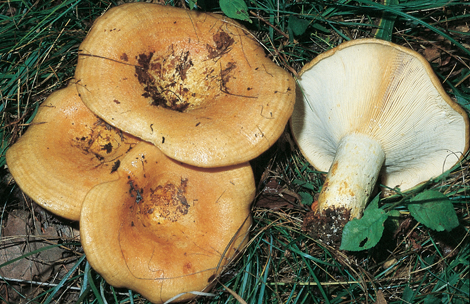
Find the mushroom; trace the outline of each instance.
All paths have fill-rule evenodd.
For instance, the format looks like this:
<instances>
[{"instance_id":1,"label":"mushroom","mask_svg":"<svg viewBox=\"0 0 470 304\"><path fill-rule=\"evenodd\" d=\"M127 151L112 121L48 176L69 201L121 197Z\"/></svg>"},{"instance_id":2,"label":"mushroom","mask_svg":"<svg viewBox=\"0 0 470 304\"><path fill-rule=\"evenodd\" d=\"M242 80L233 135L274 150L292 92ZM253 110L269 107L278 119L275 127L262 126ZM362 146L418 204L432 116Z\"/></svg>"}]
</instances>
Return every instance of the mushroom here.
<instances>
[{"instance_id":1,"label":"mushroom","mask_svg":"<svg viewBox=\"0 0 470 304\"><path fill-rule=\"evenodd\" d=\"M100 183L117 179L115 172L120 163L120 159L140 140L116 129L94 115L81 101L78 95L75 84L70 84L66 88L56 91L49 96L40 107L34 119L25 134L13 145L9 148L6 154L6 162L13 177L22 190L37 203L46 209L62 217L72 220L79 220L81 204L87 192L94 186Z\"/></svg>"},{"instance_id":2,"label":"mushroom","mask_svg":"<svg viewBox=\"0 0 470 304\"><path fill-rule=\"evenodd\" d=\"M302 68L298 84L303 94L299 94L291 121L292 132L301 151L308 161L319 170L328 172L318 200L318 213L335 210L351 219L360 217L380 174L382 186L393 188L399 187L402 192L438 175L454 166L469 149L469 122L466 113L447 95L428 62L419 53L386 41L374 39L362 39L343 43L339 46L320 55Z\"/></svg>"},{"instance_id":3,"label":"mushroom","mask_svg":"<svg viewBox=\"0 0 470 304\"><path fill-rule=\"evenodd\" d=\"M123 159L118 169L119 179L96 186L89 192L84 201L80 223L81 241L88 260L91 266L102 275L109 284L134 290L152 302L161 303L180 294L184 294L177 300L186 300L196 296L188 292L207 290L227 263L235 257L247 240L248 230L251 224L250 205L254 197L255 189L253 173L248 163L229 167L205 169L184 164L169 158L153 145L142 141Z\"/></svg>"},{"instance_id":4,"label":"mushroom","mask_svg":"<svg viewBox=\"0 0 470 304\"><path fill-rule=\"evenodd\" d=\"M292 112L295 99L295 82L288 72L279 67L266 56L262 48L246 29L234 21L222 16L149 3L131 3L112 8L97 20L79 48L79 57L75 75L79 83L78 90L85 104L96 114L110 124L154 144L164 153L170 157L188 164L203 167L217 167L246 162L256 157L273 145L283 131Z\"/></svg>"}]
</instances>

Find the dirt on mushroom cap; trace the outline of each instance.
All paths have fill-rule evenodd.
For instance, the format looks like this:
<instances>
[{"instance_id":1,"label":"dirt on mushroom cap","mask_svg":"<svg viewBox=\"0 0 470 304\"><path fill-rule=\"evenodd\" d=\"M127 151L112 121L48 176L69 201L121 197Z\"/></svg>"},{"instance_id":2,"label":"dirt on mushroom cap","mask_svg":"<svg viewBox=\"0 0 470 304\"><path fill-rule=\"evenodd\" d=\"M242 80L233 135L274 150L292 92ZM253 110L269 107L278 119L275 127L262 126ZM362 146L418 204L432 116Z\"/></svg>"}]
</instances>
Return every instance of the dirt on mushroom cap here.
<instances>
[{"instance_id":1,"label":"dirt on mushroom cap","mask_svg":"<svg viewBox=\"0 0 470 304\"><path fill-rule=\"evenodd\" d=\"M91 188L100 183L117 179L115 172L119 166L121 158L140 140L121 131L107 124L96 116L81 102L74 82L67 87L51 94L41 106L32 124L24 135L7 152L6 158L9 169L16 181L23 191L41 206L62 217L73 220L79 220L81 204L86 194Z\"/></svg>"},{"instance_id":2,"label":"dirt on mushroom cap","mask_svg":"<svg viewBox=\"0 0 470 304\"><path fill-rule=\"evenodd\" d=\"M169 156L189 164L204 167L215 167L240 163L254 158L272 146L283 131L292 111L295 95L295 80L285 71L267 58L262 48L240 24L218 15L184 10L165 6L143 3L134 3L113 8L97 20L81 46L76 73L82 98L89 108L108 123L156 145Z\"/></svg>"},{"instance_id":3,"label":"dirt on mushroom cap","mask_svg":"<svg viewBox=\"0 0 470 304\"><path fill-rule=\"evenodd\" d=\"M143 142L134 148L122 162L118 170L119 180L99 185L90 191L83 204L81 224L82 243L89 262L110 284L135 290L151 301L157 303L161 303L180 293L192 291L200 291L210 286L214 278L239 251L241 246L247 241L246 237L251 223L250 207L255 191L253 173L248 163L225 168L203 169L182 164L167 157L151 144ZM193 298L194 294L187 294L177 300Z\"/></svg>"}]
</instances>

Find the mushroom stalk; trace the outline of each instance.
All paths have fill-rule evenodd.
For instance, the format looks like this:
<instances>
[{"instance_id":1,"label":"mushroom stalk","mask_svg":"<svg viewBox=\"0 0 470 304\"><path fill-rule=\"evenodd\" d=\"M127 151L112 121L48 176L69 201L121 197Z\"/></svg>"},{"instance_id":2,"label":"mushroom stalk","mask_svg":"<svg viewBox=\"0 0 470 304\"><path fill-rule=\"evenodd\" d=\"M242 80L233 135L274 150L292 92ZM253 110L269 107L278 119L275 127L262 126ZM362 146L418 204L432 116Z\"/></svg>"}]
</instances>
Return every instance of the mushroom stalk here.
<instances>
[{"instance_id":1,"label":"mushroom stalk","mask_svg":"<svg viewBox=\"0 0 470 304\"><path fill-rule=\"evenodd\" d=\"M318 212L330 209L340 210L344 208L350 211L350 219L355 218L360 218L370 195L376 182L380 171L385 159L385 154L379 142L363 134L349 134L341 139L333 162L328 173L318 200Z\"/></svg>"}]
</instances>

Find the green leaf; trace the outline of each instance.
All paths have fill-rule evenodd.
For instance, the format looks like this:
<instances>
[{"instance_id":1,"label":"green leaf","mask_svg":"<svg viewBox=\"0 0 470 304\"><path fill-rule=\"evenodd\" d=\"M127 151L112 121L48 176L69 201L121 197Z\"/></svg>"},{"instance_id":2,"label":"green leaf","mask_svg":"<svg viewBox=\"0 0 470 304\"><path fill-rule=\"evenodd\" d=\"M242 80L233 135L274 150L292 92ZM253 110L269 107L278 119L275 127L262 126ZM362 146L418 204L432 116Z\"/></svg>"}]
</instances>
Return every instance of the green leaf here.
<instances>
[{"instance_id":1,"label":"green leaf","mask_svg":"<svg viewBox=\"0 0 470 304\"><path fill-rule=\"evenodd\" d=\"M424 300L424 304L437 304L441 303L441 299L438 298L432 295L427 295Z\"/></svg>"},{"instance_id":2,"label":"green leaf","mask_svg":"<svg viewBox=\"0 0 470 304\"><path fill-rule=\"evenodd\" d=\"M379 23L377 32L375 34L375 38L380 39L386 40L387 41L391 41L394 24L397 17L397 15L392 13L389 11L384 11L382 15L382 17ZM384 0L383 4L387 6L391 6L399 4L399 0Z\"/></svg>"},{"instance_id":3,"label":"green leaf","mask_svg":"<svg viewBox=\"0 0 470 304\"><path fill-rule=\"evenodd\" d=\"M329 30L325 27L320 24L316 23L311 23L311 27L322 32L326 34L331 34L331 31Z\"/></svg>"},{"instance_id":4,"label":"green leaf","mask_svg":"<svg viewBox=\"0 0 470 304\"><path fill-rule=\"evenodd\" d=\"M310 23L309 21L304 19L300 19L294 16L295 15L290 15L289 19L288 20L288 28L293 31L292 32L295 36L301 35L305 32Z\"/></svg>"},{"instance_id":5,"label":"green leaf","mask_svg":"<svg viewBox=\"0 0 470 304\"><path fill-rule=\"evenodd\" d=\"M190 10L191 10L197 7L197 0L196 1L192 0L188 0L188 2Z\"/></svg>"},{"instance_id":6,"label":"green leaf","mask_svg":"<svg viewBox=\"0 0 470 304\"><path fill-rule=\"evenodd\" d=\"M341 250L356 251L366 250L375 246L379 241L382 236L384 228L384 221L388 218L388 214L383 210L378 208L379 196L376 197L365 210L362 219L354 219L347 223L343 229L342 242L340 248Z\"/></svg>"},{"instance_id":7,"label":"green leaf","mask_svg":"<svg viewBox=\"0 0 470 304\"><path fill-rule=\"evenodd\" d=\"M408 286L406 286L403 292L402 296L402 300L406 303L412 303L414 299L415 295L415 292Z\"/></svg>"},{"instance_id":8,"label":"green leaf","mask_svg":"<svg viewBox=\"0 0 470 304\"><path fill-rule=\"evenodd\" d=\"M450 231L459 225L457 216L452 204L447 196L435 190L427 190L417 195L411 199L408 208L411 214L417 221L430 228L437 231Z\"/></svg>"},{"instance_id":9,"label":"green leaf","mask_svg":"<svg viewBox=\"0 0 470 304\"><path fill-rule=\"evenodd\" d=\"M306 189L314 191L315 190L315 186L309 182L303 181L298 179L294 179L296 180L293 180L293 183L302 187Z\"/></svg>"},{"instance_id":10,"label":"green leaf","mask_svg":"<svg viewBox=\"0 0 470 304\"><path fill-rule=\"evenodd\" d=\"M219 3L221 9L224 13L226 15L231 18L245 21L252 22L248 14L248 9L246 3L242 0L220 0Z\"/></svg>"},{"instance_id":11,"label":"green leaf","mask_svg":"<svg viewBox=\"0 0 470 304\"><path fill-rule=\"evenodd\" d=\"M298 192L298 193L301 198L302 205L303 204L309 206L311 206L313 202L313 198L312 195L306 192Z\"/></svg>"}]
</instances>

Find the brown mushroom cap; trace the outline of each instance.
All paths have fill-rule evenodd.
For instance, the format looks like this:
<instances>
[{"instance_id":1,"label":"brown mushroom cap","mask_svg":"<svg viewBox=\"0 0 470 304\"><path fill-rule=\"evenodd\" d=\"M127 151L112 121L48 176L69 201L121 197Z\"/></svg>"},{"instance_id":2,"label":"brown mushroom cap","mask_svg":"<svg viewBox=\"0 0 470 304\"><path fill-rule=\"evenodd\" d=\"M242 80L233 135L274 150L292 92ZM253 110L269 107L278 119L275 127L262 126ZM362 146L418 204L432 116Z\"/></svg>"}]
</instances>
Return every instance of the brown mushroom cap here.
<instances>
[{"instance_id":1,"label":"brown mushroom cap","mask_svg":"<svg viewBox=\"0 0 470 304\"><path fill-rule=\"evenodd\" d=\"M84 201L80 223L81 241L90 264L97 271L112 285L135 290L154 303L161 303L181 293L193 291L201 291L208 287L245 242L251 221L250 207L255 191L253 174L249 163L224 168L204 169L183 164L167 157L152 144L141 142L126 156L118 170L120 178L116 181L100 184L91 190ZM186 294L177 300L193 298L194 294Z\"/></svg>"},{"instance_id":2,"label":"brown mushroom cap","mask_svg":"<svg viewBox=\"0 0 470 304\"><path fill-rule=\"evenodd\" d=\"M36 202L46 209L62 217L73 220L79 220L81 205L86 194L91 188L100 183L117 179L118 175L114 173L122 157L140 140L134 137L121 132L110 126L96 116L81 102L74 83L51 94L40 107L31 125L26 132L6 153L6 161L9 169L15 180L22 190Z\"/></svg>"},{"instance_id":3,"label":"brown mushroom cap","mask_svg":"<svg viewBox=\"0 0 470 304\"><path fill-rule=\"evenodd\" d=\"M266 57L263 49L243 27L231 19L218 15L147 3L131 3L112 8L97 20L81 45L76 75L79 85L78 89L84 102L91 110L110 124L156 145L164 153L170 157L195 166L212 167L231 165L251 160L269 148L280 136L292 112L295 96L295 81L289 74Z\"/></svg>"},{"instance_id":4,"label":"brown mushroom cap","mask_svg":"<svg viewBox=\"0 0 470 304\"><path fill-rule=\"evenodd\" d=\"M351 213L353 217L359 217L380 173L382 185L393 188L398 187L403 191L438 175L454 166L465 154L469 146L469 120L464 110L447 95L428 62L418 53L409 49L386 41L374 39L361 39L347 42L320 55L302 69L299 82L303 95L299 96L291 120L293 135L303 154L313 166L322 171L329 171L319 199L319 209L326 207L355 206Z\"/></svg>"}]
</instances>

